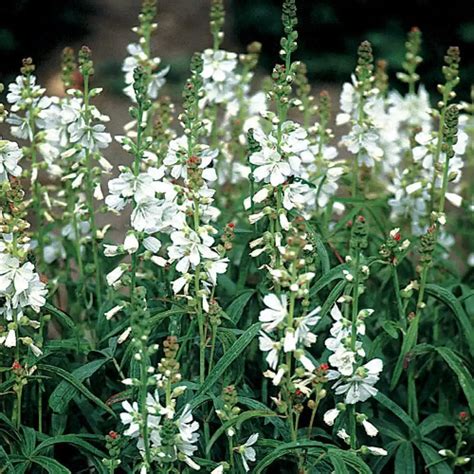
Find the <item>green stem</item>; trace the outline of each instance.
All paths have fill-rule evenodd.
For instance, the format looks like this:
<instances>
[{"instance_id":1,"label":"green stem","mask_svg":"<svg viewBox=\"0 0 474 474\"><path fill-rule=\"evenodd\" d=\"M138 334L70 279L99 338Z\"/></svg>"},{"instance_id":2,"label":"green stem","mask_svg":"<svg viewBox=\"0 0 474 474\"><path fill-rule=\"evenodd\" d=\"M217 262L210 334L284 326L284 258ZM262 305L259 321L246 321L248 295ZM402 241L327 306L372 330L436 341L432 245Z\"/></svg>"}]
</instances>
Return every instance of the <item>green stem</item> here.
<instances>
[{"instance_id":1,"label":"green stem","mask_svg":"<svg viewBox=\"0 0 474 474\"><path fill-rule=\"evenodd\" d=\"M391 267L394 287L397 305L399 316L400 321L405 324L406 322L405 320L403 307L401 298L400 293L400 287L397 268L394 264Z\"/></svg>"},{"instance_id":2,"label":"green stem","mask_svg":"<svg viewBox=\"0 0 474 474\"><path fill-rule=\"evenodd\" d=\"M355 270L353 289L351 327L351 350L356 354L357 326L357 320L359 309L359 294L360 252L357 248L355 256L355 262L354 266ZM354 404L350 406L349 414L350 444L352 449L356 449L357 442L355 412L355 406Z\"/></svg>"},{"instance_id":3,"label":"green stem","mask_svg":"<svg viewBox=\"0 0 474 474\"><path fill-rule=\"evenodd\" d=\"M148 468L151 468L151 455L150 451L148 427L147 421L148 417L148 412L146 400L148 393L148 367L146 355L146 344L142 340L141 351L141 369L140 392L140 407L142 423L141 429L145 452L145 461Z\"/></svg>"},{"instance_id":4,"label":"green stem","mask_svg":"<svg viewBox=\"0 0 474 474\"><path fill-rule=\"evenodd\" d=\"M86 180L86 202L88 211L92 240L92 249L94 266L96 281L95 287L96 303L98 308L100 308L102 304L102 273L99 261L99 248L97 240L97 227L95 218L94 199L94 182L92 178L93 165L91 159L91 155L90 151L87 147L85 150ZM84 111L86 126L90 126L89 95L89 75L85 73L83 77L84 87Z\"/></svg>"},{"instance_id":5,"label":"green stem","mask_svg":"<svg viewBox=\"0 0 474 474\"><path fill-rule=\"evenodd\" d=\"M229 457L230 472L234 472L234 462L233 443L233 438L229 436L227 437L228 441Z\"/></svg>"},{"instance_id":6,"label":"green stem","mask_svg":"<svg viewBox=\"0 0 474 474\"><path fill-rule=\"evenodd\" d=\"M438 164L442 149L444 130L445 119L445 115L451 89L446 83L443 94L443 107L441 111L440 116L438 130L438 138L435 152L433 158L433 175L431 185L431 211L435 210L434 209L435 199L435 187L437 175L436 170L436 165ZM443 207L444 209L444 202Z\"/></svg>"}]
</instances>

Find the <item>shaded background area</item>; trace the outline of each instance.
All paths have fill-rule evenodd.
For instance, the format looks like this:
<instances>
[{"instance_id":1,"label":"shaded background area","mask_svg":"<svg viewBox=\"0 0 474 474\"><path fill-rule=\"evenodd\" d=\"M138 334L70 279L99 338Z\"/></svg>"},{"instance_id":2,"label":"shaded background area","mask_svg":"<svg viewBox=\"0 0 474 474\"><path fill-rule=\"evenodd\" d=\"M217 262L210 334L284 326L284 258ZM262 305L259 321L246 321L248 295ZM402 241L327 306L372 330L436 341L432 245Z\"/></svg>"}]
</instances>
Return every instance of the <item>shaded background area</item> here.
<instances>
[{"instance_id":1,"label":"shaded background area","mask_svg":"<svg viewBox=\"0 0 474 474\"><path fill-rule=\"evenodd\" d=\"M300 36L298 57L308 64L311 78L316 81L340 83L348 78L354 67L357 44L365 38L373 43L376 57L387 59L391 73L398 69L403 58L405 36L410 27L417 25L424 34L423 55L425 60L420 69L425 84L432 88L441 78L440 68L444 52L449 45L460 45L462 56L462 78L461 95L466 99L470 85L474 79L474 3L458 0L435 2L431 0L401 0L389 3L379 0L298 0ZM22 57L32 56L40 66L38 75L49 75L59 64L59 53L63 46L87 44L93 49L95 58L98 63L97 74L108 89L120 93L121 85L120 65L125 53L125 46L135 38L130 29L135 24L141 0L1 0L0 5L0 73L4 83L17 71ZM155 38L156 54L172 66L169 78L170 85L180 87L187 73L189 58L193 51L202 49L210 44L207 15L210 0L158 0L159 29ZM262 67L267 73L278 58L278 42L281 34L280 13L281 0L227 0L227 34L225 47L240 50L255 39L263 43Z\"/></svg>"}]
</instances>

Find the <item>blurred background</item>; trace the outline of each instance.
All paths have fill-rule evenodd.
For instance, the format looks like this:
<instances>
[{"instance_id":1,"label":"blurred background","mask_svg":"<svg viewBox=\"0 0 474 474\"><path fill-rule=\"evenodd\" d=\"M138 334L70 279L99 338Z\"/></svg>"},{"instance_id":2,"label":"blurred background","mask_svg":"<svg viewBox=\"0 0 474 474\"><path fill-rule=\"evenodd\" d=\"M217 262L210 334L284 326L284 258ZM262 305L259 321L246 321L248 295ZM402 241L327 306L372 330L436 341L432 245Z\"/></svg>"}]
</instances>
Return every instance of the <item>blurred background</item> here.
<instances>
[{"instance_id":1,"label":"blurred background","mask_svg":"<svg viewBox=\"0 0 474 474\"><path fill-rule=\"evenodd\" d=\"M455 0L436 2L432 0L400 0L390 3L379 0L298 0L300 38L298 58L308 63L311 79L316 83L332 83L336 85L347 79L354 67L357 45L364 39L371 40L377 58L387 60L393 77L403 58L405 34L413 25L422 29L424 61L420 69L424 83L432 87L440 80L442 59L445 49L451 45L460 45L462 56L462 97L467 98L470 85L474 78L474 2ZM96 81L107 88L109 92L120 94L122 86L120 70L122 61L126 54L126 45L135 39L130 27L135 26L141 0L0 0L0 73L2 82L7 82L18 70L22 57L32 56L37 64L41 82L52 89L59 65L61 49L65 46L80 47L83 43L92 48L97 66ZM159 30L154 39L156 55L161 56L164 64L171 64L168 93L176 95L184 82L191 54L210 45L208 22L209 0L158 0L158 14ZM278 41L281 34L280 13L281 0L226 0L227 14L225 49L243 50L248 42L257 40L263 43L262 70L267 73L278 58Z\"/></svg>"}]
</instances>

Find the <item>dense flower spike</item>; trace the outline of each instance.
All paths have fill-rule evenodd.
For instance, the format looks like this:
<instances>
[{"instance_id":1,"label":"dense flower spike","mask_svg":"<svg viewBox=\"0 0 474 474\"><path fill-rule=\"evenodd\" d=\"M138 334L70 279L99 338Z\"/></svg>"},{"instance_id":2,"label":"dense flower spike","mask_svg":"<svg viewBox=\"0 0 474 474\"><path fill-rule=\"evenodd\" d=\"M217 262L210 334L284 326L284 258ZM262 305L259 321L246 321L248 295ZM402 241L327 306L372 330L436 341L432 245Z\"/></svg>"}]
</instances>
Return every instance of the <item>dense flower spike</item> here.
<instances>
[{"instance_id":1,"label":"dense flower spike","mask_svg":"<svg viewBox=\"0 0 474 474\"><path fill-rule=\"evenodd\" d=\"M170 100L175 84L165 84L167 70L151 50L158 2L143 0L133 42L123 63L130 118L112 149L107 117L94 104L102 89L92 86L96 67L89 48L64 49L59 74L65 91L56 97L39 85L32 59L27 58L5 95L10 108L0 105L0 122L8 123L0 143L0 470L67 472L94 468L100 472L163 473L311 472L461 470L471 462L467 449L474 406L468 368L474 345L470 311L473 253L470 249L474 200L469 178L474 168L474 87L470 103L456 100L461 53L453 46L446 52L436 106L417 69L422 61L421 31L414 27L408 34L399 78L407 91L393 89L391 67L366 40L360 44L354 74L342 87L335 123L329 93L312 89L312 58L299 62L296 0L282 0L280 62L262 82L258 66L262 45L253 41L244 52L228 51L224 39L226 1L210 0L209 46L193 55L180 105Z\"/></svg>"}]
</instances>

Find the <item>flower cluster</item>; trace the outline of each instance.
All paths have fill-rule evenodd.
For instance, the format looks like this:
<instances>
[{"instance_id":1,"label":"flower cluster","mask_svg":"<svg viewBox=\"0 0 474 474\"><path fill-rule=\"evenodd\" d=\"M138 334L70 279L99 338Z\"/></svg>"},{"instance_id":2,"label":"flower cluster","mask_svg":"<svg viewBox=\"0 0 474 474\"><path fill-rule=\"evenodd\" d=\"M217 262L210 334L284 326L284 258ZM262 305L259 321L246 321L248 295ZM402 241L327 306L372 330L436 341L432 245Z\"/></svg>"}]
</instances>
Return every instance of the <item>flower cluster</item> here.
<instances>
[{"instance_id":1,"label":"flower cluster","mask_svg":"<svg viewBox=\"0 0 474 474\"><path fill-rule=\"evenodd\" d=\"M30 259L30 240L27 234L29 223L25 221L26 209L23 192L18 181L13 179L1 183L0 194L1 207L0 218L0 297L2 301L2 307L0 311L0 320L4 320L0 327L0 345L10 348L16 348L20 342L29 347L35 356L41 355L42 331L35 332L43 327L42 320L37 319L41 309L45 305L47 292L46 285L41 279ZM16 354L20 354L18 348Z\"/></svg>"},{"instance_id":2,"label":"flower cluster","mask_svg":"<svg viewBox=\"0 0 474 474\"><path fill-rule=\"evenodd\" d=\"M139 35L139 39L138 43L132 43L127 46L127 51L129 55L124 61L122 69L125 74L125 80L126 86L123 91L134 101L136 101L136 95L134 87L134 72L137 67L141 67L147 72L146 76L147 80L146 88L149 99L156 99L161 89L165 83L165 77L169 71L169 66L160 70L161 59L158 57L152 57L150 41L152 35L157 28L157 23L153 23L156 15L156 0L148 0L143 3L142 10L139 16L140 25L133 28L134 32Z\"/></svg>"},{"instance_id":3,"label":"flower cluster","mask_svg":"<svg viewBox=\"0 0 474 474\"><path fill-rule=\"evenodd\" d=\"M151 376L146 384L157 386L153 393L147 392L144 407L135 401L131 403L126 401L121 404L124 410L120 415L121 423L127 427L123 434L128 437L137 439L137 446L144 459L144 466L141 472L152 472L151 463L161 466L168 466L178 461L185 463L195 471L201 468L192 458L197 448L196 444L199 438L199 423L194 420L189 404L183 407L179 416L176 412L177 398L183 394L187 387L176 385L180 381L179 364L176 360L176 355L179 347L175 337L169 336L164 343L164 356L158 365L157 373ZM141 382L137 379L127 379L122 382L129 386L140 386ZM160 401L160 391L165 391L165 399L163 406ZM156 370L151 366L147 372L153 374ZM147 436L142 436L145 431Z\"/></svg>"}]
</instances>

